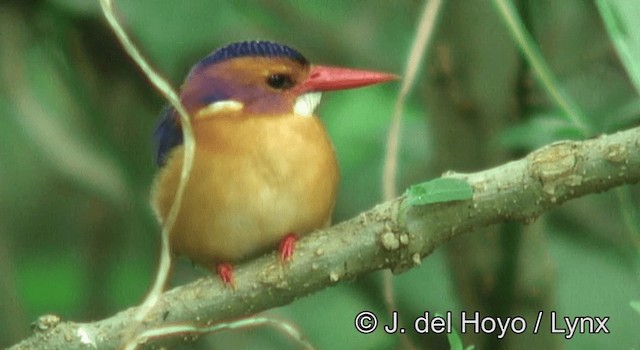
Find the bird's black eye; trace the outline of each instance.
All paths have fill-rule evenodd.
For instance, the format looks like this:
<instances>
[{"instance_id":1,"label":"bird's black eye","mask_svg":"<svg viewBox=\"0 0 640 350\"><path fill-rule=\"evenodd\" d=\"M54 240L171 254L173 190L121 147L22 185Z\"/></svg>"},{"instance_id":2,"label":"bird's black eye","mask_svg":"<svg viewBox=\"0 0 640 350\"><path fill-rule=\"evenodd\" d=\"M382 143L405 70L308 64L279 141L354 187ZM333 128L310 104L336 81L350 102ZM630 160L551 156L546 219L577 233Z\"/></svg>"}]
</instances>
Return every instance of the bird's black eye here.
<instances>
[{"instance_id":1,"label":"bird's black eye","mask_svg":"<svg viewBox=\"0 0 640 350\"><path fill-rule=\"evenodd\" d=\"M267 84L271 87L275 89L281 90L285 90L291 88L294 84L294 83L289 75L283 74L273 74L269 76L267 80Z\"/></svg>"}]
</instances>

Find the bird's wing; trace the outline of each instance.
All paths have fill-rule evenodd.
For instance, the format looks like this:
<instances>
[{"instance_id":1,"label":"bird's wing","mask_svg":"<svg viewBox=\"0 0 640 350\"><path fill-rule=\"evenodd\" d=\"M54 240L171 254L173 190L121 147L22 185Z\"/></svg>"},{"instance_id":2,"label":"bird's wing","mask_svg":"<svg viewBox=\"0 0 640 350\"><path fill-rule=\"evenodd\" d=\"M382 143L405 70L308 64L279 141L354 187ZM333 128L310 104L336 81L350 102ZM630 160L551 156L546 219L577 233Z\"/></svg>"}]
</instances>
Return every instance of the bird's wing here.
<instances>
[{"instance_id":1,"label":"bird's wing","mask_svg":"<svg viewBox=\"0 0 640 350\"><path fill-rule=\"evenodd\" d=\"M156 150L156 164L161 167L165 163L167 154L175 147L183 143L183 136L181 127L176 117L177 115L174 108L169 105L165 105L162 110L160 116L160 121L158 124L154 133L154 137Z\"/></svg>"}]
</instances>

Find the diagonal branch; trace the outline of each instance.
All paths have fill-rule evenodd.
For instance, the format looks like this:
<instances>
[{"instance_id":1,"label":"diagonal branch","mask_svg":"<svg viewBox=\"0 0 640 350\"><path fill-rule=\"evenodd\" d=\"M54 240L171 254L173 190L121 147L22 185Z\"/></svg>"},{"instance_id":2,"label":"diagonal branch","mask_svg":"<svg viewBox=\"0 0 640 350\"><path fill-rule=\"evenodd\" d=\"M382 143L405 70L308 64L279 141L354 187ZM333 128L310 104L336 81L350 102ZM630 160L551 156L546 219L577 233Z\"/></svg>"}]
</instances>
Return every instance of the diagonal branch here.
<instances>
[{"instance_id":1,"label":"diagonal branch","mask_svg":"<svg viewBox=\"0 0 640 350\"><path fill-rule=\"evenodd\" d=\"M281 266L275 254L270 254L239 266L236 272L236 291L223 287L216 277L205 278L165 292L143 324L145 329L178 324L208 325L287 304L298 298L375 270L387 268L400 272L420 264L421 260L452 237L481 227L512 220L527 223L534 221L540 214L571 199L640 181L640 127L630 130L585 141L560 141L544 147L521 159L481 172L470 174L449 173L444 176L465 179L474 187L474 199L413 207L407 205L405 195L382 204L350 220L312 234L300 240L294 260L285 267ZM67 322L35 325L40 331L10 349L86 349L87 345L99 348L116 348L133 323L134 307L106 319L90 323Z\"/></svg>"}]
</instances>

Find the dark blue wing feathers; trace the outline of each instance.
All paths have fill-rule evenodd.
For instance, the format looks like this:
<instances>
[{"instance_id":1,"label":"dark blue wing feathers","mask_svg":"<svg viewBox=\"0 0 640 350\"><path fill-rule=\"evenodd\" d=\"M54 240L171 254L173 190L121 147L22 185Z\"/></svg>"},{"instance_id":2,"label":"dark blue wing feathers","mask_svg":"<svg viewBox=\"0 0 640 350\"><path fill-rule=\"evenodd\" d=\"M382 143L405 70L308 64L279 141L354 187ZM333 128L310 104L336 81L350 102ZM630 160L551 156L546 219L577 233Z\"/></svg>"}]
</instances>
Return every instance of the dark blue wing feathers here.
<instances>
[{"instance_id":1,"label":"dark blue wing feathers","mask_svg":"<svg viewBox=\"0 0 640 350\"><path fill-rule=\"evenodd\" d=\"M160 122L158 124L154 133L154 137L156 144L156 164L161 167L165 164L167 154L175 147L183 143L183 137L182 130L178 122L174 108L169 105L165 105L161 112Z\"/></svg>"}]
</instances>

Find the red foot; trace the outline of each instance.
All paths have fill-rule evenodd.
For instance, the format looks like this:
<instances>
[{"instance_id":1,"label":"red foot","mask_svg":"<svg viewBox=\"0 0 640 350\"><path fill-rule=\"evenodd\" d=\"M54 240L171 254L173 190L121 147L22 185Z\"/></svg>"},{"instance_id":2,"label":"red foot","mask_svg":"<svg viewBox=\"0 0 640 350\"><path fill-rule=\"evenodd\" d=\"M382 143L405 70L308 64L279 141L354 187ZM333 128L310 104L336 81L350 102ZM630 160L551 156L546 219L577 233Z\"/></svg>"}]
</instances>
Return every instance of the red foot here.
<instances>
[{"instance_id":1,"label":"red foot","mask_svg":"<svg viewBox=\"0 0 640 350\"><path fill-rule=\"evenodd\" d=\"M290 233L285 236L282 239L279 246L279 253L280 260L283 264L292 260L295 247L298 237L295 233Z\"/></svg>"},{"instance_id":2,"label":"red foot","mask_svg":"<svg viewBox=\"0 0 640 350\"><path fill-rule=\"evenodd\" d=\"M229 287L235 288L234 282L233 269L232 265L227 263L220 263L216 265L216 270L220 278L226 286L231 286Z\"/></svg>"}]
</instances>

